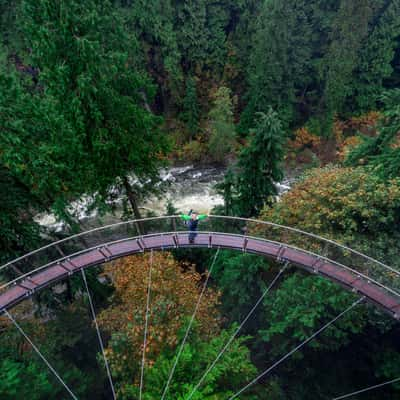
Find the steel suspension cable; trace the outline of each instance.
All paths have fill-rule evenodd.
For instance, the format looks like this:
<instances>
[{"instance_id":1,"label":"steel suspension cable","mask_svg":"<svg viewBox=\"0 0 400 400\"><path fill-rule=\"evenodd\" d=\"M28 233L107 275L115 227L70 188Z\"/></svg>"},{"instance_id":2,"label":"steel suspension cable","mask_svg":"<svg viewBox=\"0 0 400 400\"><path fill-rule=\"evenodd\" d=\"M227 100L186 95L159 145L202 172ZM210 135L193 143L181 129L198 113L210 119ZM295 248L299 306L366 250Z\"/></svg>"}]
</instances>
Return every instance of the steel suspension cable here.
<instances>
[{"instance_id":1,"label":"steel suspension cable","mask_svg":"<svg viewBox=\"0 0 400 400\"><path fill-rule=\"evenodd\" d=\"M10 320L18 330L21 334L32 347L39 356L44 362L50 370L52 372L74 400L79 400L65 382L51 365L49 362L36 346L24 331L21 327L15 320L9 312L5 308L4 313Z\"/></svg>"},{"instance_id":2,"label":"steel suspension cable","mask_svg":"<svg viewBox=\"0 0 400 400\"><path fill-rule=\"evenodd\" d=\"M242 388L227 400L232 400L239 396L243 392L263 377L269 373L284 361L300 349L305 345L311 341L317 336L324 331L342 317L354 308L363 301L365 300L365 296L363 296L343 311L330 321L324 325L318 330L281 358L277 361L271 366Z\"/></svg>"},{"instance_id":3,"label":"steel suspension cable","mask_svg":"<svg viewBox=\"0 0 400 400\"><path fill-rule=\"evenodd\" d=\"M331 400L339 400L351 397L355 395L359 394L372 390L388 385L392 384L396 382L400 381L400 377L383 383L368 387L357 391L340 396L333 399Z\"/></svg>"},{"instance_id":4,"label":"steel suspension cable","mask_svg":"<svg viewBox=\"0 0 400 400\"><path fill-rule=\"evenodd\" d=\"M242 322L232 335L218 354L212 363L207 369L188 397L184 400L190 400L195 393L201 385L205 379L228 348L236 337L245 324L268 293L278 280L288 266L288 261L279 271L270 284L264 291L259 298Z\"/></svg>"},{"instance_id":5,"label":"steel suspension cable","mask_svg":"<svg viewBox=\"0 0 400 400\"><path fill-rule=\"evenodd\" d=\"M150 300L151 288L152 269L153 263L153 250L151 250L150 257L149 271L148 280L147 295L146 306L145 323L144 336L143 349L141 369L140 383L139 400L143 399L142 398L143 385L144 375L145 357L147 342L148 323L149 317Z\"/></svg>"},{"instance_id":6,"label":"steel suspension cable","mask_svg":"<svg viewBox=\"0 0 400 400\"><path fill-rule=\"evenodd\" d=\"M101 335L97 321L96 315L92 299L89 289L84 269L81 269L83 281L88 297L90 307L93 320L94 321L97 334L99 342L103 357L104 362L110 385L112 391L113 399L116 400L116 395L108 362L105 352L103 343Z\"/></svg>"},{"instance_id":7,"label":"steel suspension cable","mask_svg":"<svg viewBox=\"0 0 400 400\"><path fill-rule=\"evenodd\" d=\"M175 358L175 360L170 372L164 391L160 400L164 400L165 397L168 391L169 386L172 379L178 362L183 350L185 344L190 332L193 323L199 307L204 293L207 287L208 283L210 277L217 258L220 250L219 246L218 249L214 256L210 269L208 273L201 292L198 298L194 311L192 315L181 344L178 352Z\"/></svg>"}]
</instances>

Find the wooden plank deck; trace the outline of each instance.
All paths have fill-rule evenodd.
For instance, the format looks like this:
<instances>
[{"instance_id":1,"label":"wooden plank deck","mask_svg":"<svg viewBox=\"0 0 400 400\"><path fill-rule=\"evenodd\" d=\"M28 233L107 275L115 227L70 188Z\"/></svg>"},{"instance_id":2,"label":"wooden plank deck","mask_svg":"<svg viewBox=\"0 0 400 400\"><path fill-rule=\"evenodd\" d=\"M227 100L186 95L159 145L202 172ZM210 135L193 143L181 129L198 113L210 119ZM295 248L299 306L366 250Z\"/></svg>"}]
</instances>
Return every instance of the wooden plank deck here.
<instances>
[{"instance_id":1,"label":"wooden plank deck","mask_svg":"<svg viewBox=\"0 0 400 400\"><path fill-rule=\"evenodd\" d=\"M137 239L132 239L99 247L57 263L52 264L42 271L34 273L30 277L9 288L0 295L0 312L17 304L33 294L34 292L61 280L82 269L101 264L108 261L143 251L193 247L202 248L220 248L237 250L260 255L273 259L291 263L308 271L318 273L350 290L355 291L383 309L395 318L400 319L400 297L395 295L343 268L338 265L328 262L305 252L259 239L246 238L239 236L217 233L218 234L198 233L194 244L189 243L188 234L180 233L176 234L163 234Z\"/></svg>"}]
</instances>

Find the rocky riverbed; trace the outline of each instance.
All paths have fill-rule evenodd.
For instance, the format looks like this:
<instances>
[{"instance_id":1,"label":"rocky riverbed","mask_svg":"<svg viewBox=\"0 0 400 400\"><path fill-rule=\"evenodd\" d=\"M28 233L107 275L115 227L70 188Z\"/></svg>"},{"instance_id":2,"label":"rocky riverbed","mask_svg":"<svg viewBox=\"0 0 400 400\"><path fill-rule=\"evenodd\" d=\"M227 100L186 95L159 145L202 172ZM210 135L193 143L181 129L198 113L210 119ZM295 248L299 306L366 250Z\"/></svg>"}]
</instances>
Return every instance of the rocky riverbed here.
<instances>
[{"instance_id":1,"label":"rocky riverbed","mask_svg":"<svg viewBox=\"0 0 400 400\"><path fill-rule=\"evenodd\" d=\"M165 191L162 196L151 198L139 205L143 210L160 215L166 212L167 203L170 202L180 212L187 213L191 208L201 213L207 213L211 211L214 206L223 204L223 198L215 191L215 185L223 180L225 169L221 167L185 165L186 166L174 167L162 171L161 176L165 186ZM116 208L115 212L100 217L96 211L88 211L88 206L91 201L91 195L84 196L78 201L73 202L70 208L71 212L80 222L84 227L90 227L102 225L115 222L120 220L122 213L123 194L117 195L115 201ZM64 224L56 220L54 214L39 214L36 219L40 224L52 230L60 232L64 229ZM280 194L290 189L291 180L285 180L277 185Z\"/></svg>"}]
</instances>

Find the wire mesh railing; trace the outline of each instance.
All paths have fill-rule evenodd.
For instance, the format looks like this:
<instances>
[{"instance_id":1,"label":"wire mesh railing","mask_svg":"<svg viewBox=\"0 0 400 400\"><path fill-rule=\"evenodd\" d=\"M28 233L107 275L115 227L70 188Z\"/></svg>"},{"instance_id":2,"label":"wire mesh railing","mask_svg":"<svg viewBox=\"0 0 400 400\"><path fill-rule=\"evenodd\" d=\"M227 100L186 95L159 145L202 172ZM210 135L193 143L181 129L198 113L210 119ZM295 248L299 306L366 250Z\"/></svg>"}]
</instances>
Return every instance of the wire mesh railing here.
<instances>
[{"instance_id":1,"label":"wire mesh railing","mask_svg":"<svg viewBox=\"0 0 400 400\"><path fill-rule=\"evenodd\" d=\"M323 237L297 229L269 222L235 217L217 216L210 215L206 220L199 221L199 231L218 234L229 234L237 236L251 237L270 242L278 243L291 248L295 248L301 251L311 253L336 264L367 280L371 281L394 294L400 296L400 271L393 267L346 246ZM186 232L188 228L182 218L176 215L126 221L93 229L57 241L15 259L5 264L0 267L0 292L3 292L13 284L35 272L42 270L58 261L86 251L112 242L123 241L129 238L144 237L175 232Z\"/></svg>"}]
</instances>

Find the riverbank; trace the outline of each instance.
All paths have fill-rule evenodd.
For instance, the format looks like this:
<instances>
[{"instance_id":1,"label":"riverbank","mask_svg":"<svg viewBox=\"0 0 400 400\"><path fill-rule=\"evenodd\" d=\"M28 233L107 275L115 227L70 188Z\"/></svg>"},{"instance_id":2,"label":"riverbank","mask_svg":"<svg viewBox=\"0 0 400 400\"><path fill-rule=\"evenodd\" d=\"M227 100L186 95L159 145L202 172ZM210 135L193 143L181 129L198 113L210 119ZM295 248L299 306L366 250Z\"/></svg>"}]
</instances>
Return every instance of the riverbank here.
<instances>
[{"instance_id":1,"label":"riverbank","mask_svg":"<svg viewBox=\"0 0 400 400\"><path fill-rule=\"evenodd\" d=\"M169 203L180 212L186 213L191 209L201 213L209 213L215 206L223 204L223 198L216 191L215 187L217 183L222 182L226 169L225 167L210 165L189 165L175 166L161 171L161 176L165 189L162 195L158 197L152 197L139 205L144 212L159 215L166 213L167 205ZM113 213L108 213L104 215L100 216L97 210L87 210L92 198L90 195L83 196L80 200L71 203L70 211L84 228L88 228L116 222L120 221L123 213L123 193L116 193L115 199L113 203L115 209ZM56 220L55 214L47 213L38 215L35 219L39 224L54 232L62 232L65 228L65 224ZM290 190L291 185L295 179L290 173L288 178L277 184L278 191L280 195L286 191Z\"/></svg>"}]
</instances>

